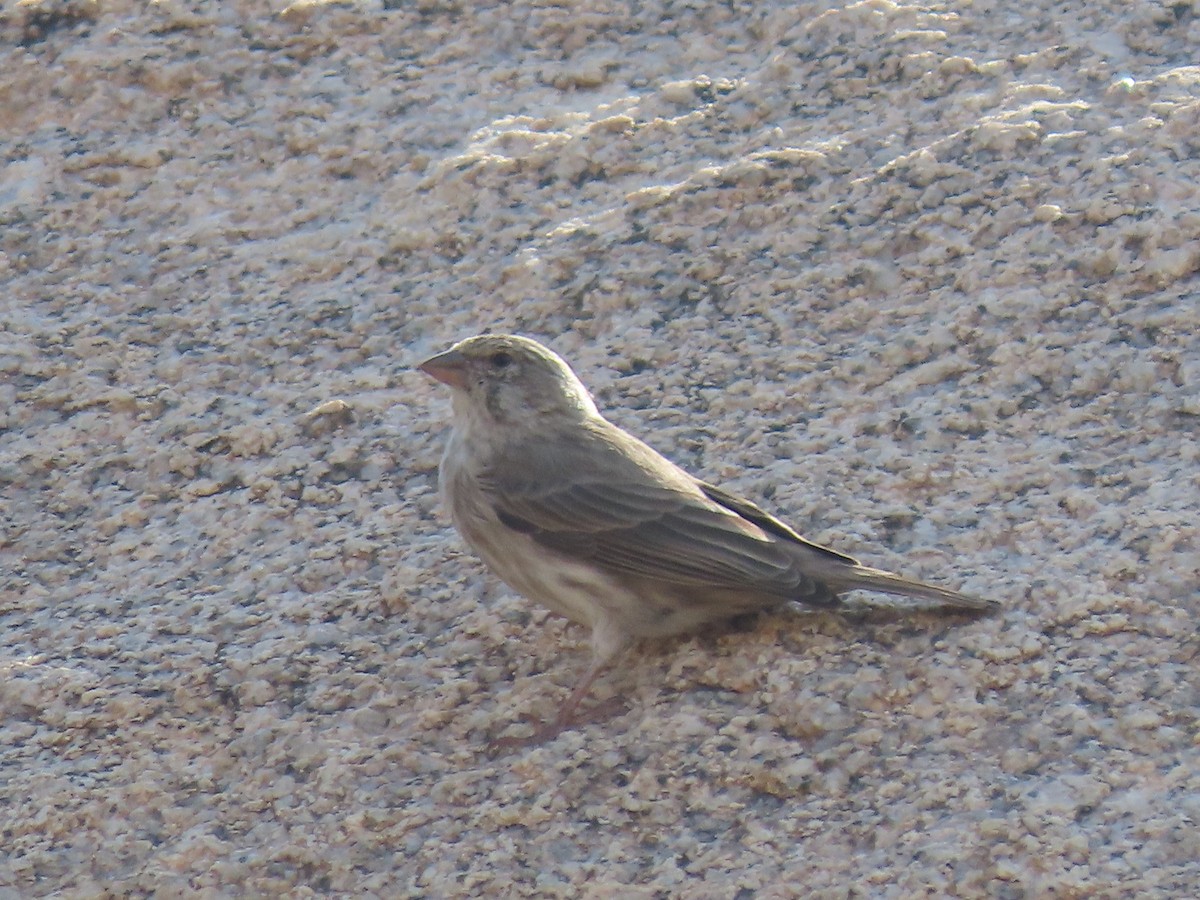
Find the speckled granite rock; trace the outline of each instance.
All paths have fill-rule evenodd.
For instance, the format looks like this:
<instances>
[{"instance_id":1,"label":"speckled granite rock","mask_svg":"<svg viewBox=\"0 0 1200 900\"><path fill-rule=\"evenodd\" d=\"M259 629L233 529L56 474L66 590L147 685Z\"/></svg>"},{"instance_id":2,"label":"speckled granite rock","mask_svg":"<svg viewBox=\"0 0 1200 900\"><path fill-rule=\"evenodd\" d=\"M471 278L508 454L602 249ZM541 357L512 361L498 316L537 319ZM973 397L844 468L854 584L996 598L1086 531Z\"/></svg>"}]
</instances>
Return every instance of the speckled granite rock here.
<instances>
[{"instance_id":1,"label":"speckled granite rock","mask_svg":"<svg viewBox=\"0 0 1200 900\"><path fill-rule=\"evenodd\" d=\"M1194 3L611 3L211 3L24 0L0 12L0 699L0 886L7 896L166 896L1007 897L1188 896L1200 893L1198 686L1200 336L1200 11ZM1002 617L958 626L927 617L782 615L751 631L651 646L599 683L597 697L626 696L629 712L516 754L489 756L487 741L551 714L585 658L584 635L491 582L449 529L435 494L446 399L407 365L483 328L524 330L567 356L613 418L685 465L780 511L817 539L877 563L1006 601Z\"/></svg>"}]
</instances>

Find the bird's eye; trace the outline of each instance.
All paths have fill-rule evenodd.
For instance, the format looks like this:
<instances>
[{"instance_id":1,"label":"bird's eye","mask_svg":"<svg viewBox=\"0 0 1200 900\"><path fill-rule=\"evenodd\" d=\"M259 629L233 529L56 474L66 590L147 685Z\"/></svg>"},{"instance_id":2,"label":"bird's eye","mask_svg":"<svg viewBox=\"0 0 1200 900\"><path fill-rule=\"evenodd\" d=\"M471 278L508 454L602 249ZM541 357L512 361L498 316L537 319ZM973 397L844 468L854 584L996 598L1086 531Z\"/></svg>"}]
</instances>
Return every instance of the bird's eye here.
<instances>
[{"instance_id":1,"label":"bird's eye","mask_svg":"<svg viewBox=\"0 0 1200 900\"><path fill-rule=\"evenodd\" d=\"M513 361L512 357L509 353L502 351L498 351L491 356L491 363L494 368L501 369L508 367Z\"/></svg>"}]
</instances>

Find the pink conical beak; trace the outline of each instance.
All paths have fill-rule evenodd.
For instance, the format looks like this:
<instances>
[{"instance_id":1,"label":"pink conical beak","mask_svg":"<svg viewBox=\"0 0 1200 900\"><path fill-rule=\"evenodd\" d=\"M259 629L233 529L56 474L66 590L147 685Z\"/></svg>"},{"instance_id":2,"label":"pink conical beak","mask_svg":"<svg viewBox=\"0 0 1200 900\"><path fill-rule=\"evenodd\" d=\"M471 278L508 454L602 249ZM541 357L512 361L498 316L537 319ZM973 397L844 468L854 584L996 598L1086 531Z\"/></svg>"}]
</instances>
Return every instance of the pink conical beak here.
<instances>
[{"instance_id":1,"label":"pink conical beak","mask_svg":"<svg viewBox=\"0 0 1200 900\"><path fill-rule=\"evenodd\" d=\"M416 366L417 369L442 383L455 388L465 388L467 383L467 359L457 349L451 349L428 359Z\"/></svg>"}]
</instances>

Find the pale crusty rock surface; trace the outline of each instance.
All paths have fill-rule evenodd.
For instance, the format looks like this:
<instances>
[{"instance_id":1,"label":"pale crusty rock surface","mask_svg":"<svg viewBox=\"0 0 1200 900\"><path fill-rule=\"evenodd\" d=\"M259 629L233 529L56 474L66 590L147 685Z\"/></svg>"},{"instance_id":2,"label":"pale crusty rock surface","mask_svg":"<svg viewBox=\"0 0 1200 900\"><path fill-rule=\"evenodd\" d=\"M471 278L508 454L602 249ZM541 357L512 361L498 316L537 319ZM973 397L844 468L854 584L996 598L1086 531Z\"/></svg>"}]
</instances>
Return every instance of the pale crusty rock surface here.
<instances>
[{"instance_id":1,"label":"pale crusty rock surface","mask_svg":"<svg viewBox=\"0 0 1200 900\"><path fill-rule=\"evenodd\" d=\"M0 886L5 896L1060 897L1200 894L1198 423L1200 419L1200 9L1195 2L755 3L608 2L154 3L21 0L0 13L0 628ZM749 631L649 646L600 681L596 699L625 694L629 711L533 749L491 756L488 741L551 715L586 658L585 635L492 582L449 528L436 497L436 467L449 410L443 391L405 367L452 341L490 327L538 335L571 360L612 418L690 468L780 512L813 537L872 562L1005 601L991 621L783 614Z\"/></svg>"}]
</instances>

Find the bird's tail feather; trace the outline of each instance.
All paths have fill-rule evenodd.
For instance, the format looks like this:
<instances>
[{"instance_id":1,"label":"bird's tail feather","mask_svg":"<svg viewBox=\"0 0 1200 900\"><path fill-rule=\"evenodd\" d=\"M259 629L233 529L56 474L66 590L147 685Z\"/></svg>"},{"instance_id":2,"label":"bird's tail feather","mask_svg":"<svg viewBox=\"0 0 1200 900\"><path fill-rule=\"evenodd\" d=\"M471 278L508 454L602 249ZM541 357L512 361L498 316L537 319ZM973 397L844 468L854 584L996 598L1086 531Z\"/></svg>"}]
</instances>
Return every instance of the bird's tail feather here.
<instances>
[{"instance_id":1,"label":"bird's tail feather","mask_svg":"<svg viewBox=\"0 0 1200 900\"><path fill-rule=\"evenodd\" d=\"M888 572L859 565L852 568L844 568L831 579L839 592L856 589L864 589L934 601L947 608L983 613L992 612L1000 607L996 601L977 598L952 590L924 583Z\"/></svg>"}]
</instances>

